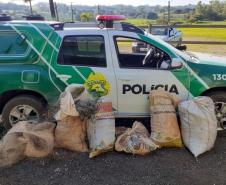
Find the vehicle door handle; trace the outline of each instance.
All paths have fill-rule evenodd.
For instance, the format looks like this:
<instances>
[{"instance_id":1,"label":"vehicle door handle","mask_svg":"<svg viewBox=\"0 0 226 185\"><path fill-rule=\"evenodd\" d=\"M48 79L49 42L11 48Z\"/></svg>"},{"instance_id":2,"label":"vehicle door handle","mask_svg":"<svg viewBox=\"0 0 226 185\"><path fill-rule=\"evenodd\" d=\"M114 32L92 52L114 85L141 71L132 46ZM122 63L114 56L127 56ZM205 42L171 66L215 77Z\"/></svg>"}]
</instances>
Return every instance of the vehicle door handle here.
<instances>
[{"instance_id":1,"label":"vehicle door handle","mask_svg":"<svg viewBox=\"0 0 226 185\"><path fill-rule=\"evenodd\" d=\"M119 80L124 81L131 81L131 79L127 78L119 78Z\"/></svg>"},{"instance_id":2,"label":"vehicle door handle","mask_svg":"<svg viewBox=\"0 0 226 185\"><path fill-rule=\"evenodd\" d=\"M57 78L59 78L63 81L67 81L69 79L73 77L70 75L57 75Z\"/></svg>"}]
</instances>

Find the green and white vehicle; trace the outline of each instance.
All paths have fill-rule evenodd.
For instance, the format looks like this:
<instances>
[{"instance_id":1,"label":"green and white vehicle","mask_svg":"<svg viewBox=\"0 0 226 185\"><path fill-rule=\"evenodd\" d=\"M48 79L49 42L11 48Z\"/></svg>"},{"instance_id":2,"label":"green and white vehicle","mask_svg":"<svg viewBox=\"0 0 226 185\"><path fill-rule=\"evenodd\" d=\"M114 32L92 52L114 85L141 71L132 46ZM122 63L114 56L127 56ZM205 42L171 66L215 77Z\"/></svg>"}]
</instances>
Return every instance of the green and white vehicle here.
<instances>
[{"instance_id":1,"label":"green and white vehicle","mask_svg":"<svg viewBox=\"0 0 226 185\"><path fill-rule=\"evenodd\" d=\"M7 128L21 120L28 120L36 122L41 118L47 107L55 104L61 92L70 84L84 84L88 91L99 96L107 96L111 97L116 117L149 117L149 108L148 95L150 90L159 89L163 89L171 93L175 93L184 100L194 97L203 95L212 97L216 104L216 113L220 124L223 129L226 125L226 108L225 104L226 100L226 58L217 57L201 54L192 54L180 51L163 41L151 35L147 36L136 32L106 28L93 27L91 28L75 27L65 28L60 24L45 22L10 21L0 23L0 109L2 116L3 122ZM148 53L134 53L132 50L132 42L142 42L148 46ZM111 18L117 19L117 16L113 17L104 16L102 22L105 18L108 22Z\"/></svg>"}]
</instances>

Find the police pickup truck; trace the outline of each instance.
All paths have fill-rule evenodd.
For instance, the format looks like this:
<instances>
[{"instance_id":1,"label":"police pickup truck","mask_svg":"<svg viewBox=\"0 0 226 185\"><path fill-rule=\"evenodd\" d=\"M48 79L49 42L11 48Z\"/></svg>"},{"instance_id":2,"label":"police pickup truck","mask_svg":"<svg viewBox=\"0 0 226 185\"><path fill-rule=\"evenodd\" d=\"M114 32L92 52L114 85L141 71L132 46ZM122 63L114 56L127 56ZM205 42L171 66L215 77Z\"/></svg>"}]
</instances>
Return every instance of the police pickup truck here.
<instances>
[{"instance_id":1,"label":"police pickup truck","mask_svg":"<svg viewBox=\"0 0 226 185\"><path fill-rule=\"evenodd\" d=\"M151 35L144 35L131 28L127 28L117 29L112 26L114 21L124 18L120 16L107 16L103 15L96 18L101 23L95 27L68 27L63 24L53 22L23 21L0 22L0 108L4 125L9 128L14 124L21 120L29 120L35 122L39 120L46 111L47 106L51 106L55 104L59 96L69 84L84 84L88 92L96 96L109 96L112 100L114 110L116 117L149 117L149 106L148 97L149 91L156 89L161 89L177 95L184 100L197 96L205 95L210 97L216 102L216 111L217 117L222 128L226 126L225 113L226 115L226 58L217 57L201 54L193 54L180 51L163 41ZM134 53L131 46L136 42L142 42L147 45L148 51L145 53Z\"/></svg>"}]
</instances>

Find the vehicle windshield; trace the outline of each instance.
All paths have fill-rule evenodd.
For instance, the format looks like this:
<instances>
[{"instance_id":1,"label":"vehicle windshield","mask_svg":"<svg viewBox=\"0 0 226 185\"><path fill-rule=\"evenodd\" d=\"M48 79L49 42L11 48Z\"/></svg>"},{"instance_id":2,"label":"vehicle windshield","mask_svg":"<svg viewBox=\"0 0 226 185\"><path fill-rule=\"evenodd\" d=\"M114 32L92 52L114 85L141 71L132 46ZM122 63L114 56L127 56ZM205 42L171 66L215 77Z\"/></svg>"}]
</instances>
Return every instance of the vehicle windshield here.
<instances>
[{"instance_id":1,"label":"vehicle windshield","mask_svg":"<svg viewBox=\"0 0 226 185\"><path fill-rule=\"evenodd\" d=\"M155 27L151 28L151 34L154 35L167 35L167 30L169 29L162 27Z\"/></svg>"},{"instance_id":2,"label":"vehicle windshield","mask_svg":"<svg viewBox=\"0 0 226 185\"><path fill-rule=\"evenodd\" d=\"M179 56L183 58L184 60L188 61L193 60L194 56L193 57L190 52L189 55L187 52L183 51L181 51L177 49L171 45L161 39L157 37L152 35L153 34L147 34L146 36L155 41L166 47L170 50L174 52ZM196 60L198 60L197 58L196 56Z\"/></svg>"}]
</instances>

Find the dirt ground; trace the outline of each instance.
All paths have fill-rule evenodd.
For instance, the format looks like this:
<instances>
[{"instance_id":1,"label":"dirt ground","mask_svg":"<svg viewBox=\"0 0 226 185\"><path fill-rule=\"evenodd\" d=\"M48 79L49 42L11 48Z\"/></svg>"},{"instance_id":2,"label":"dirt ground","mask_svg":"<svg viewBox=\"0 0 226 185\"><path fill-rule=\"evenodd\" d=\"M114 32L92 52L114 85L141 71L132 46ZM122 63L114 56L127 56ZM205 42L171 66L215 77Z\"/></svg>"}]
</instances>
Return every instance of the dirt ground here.
<instances>
[{"instance_id":1,"label":"dirt ground","mask_svg":"<svg viewBox=\"0 0 226 185\"><path fill-rule=\"evenodd\" d=\"M185 185L198 184L203 185L226 184L226 131L220 131L214 149L207 153L202 155L196 160L185 148L179 149L160 149L146 156L134 156L129 154L112 152L107 153L94 159L89 159L87 154L74 153L63 150L57 150L50 157L39 159L27 159L14 166L6 168L0 168L0 185L31 185L60 184L93 185L148 185L154 184L163 185L177 185L181 184Z\"/></svg>"}]
</instances>

